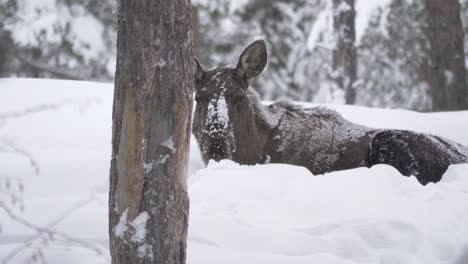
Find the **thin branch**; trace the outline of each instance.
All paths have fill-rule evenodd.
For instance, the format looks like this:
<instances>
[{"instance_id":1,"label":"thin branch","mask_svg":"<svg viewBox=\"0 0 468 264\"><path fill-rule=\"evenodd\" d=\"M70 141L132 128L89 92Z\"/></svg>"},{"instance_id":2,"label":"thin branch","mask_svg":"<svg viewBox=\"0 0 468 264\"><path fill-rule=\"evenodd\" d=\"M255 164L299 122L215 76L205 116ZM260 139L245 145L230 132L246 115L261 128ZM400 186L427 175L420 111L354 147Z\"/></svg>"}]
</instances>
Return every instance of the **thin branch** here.
<instances>
[{"instance_id":1,"label":"thin branch","mask_svg":"<svg viewBox=\"0 0 468 264\"><path fill-rule=\"evenodd\" d=\"M65 71L61 69L58 69L54 67L49 65L45 65L31 60L22 56L21 54L15 53L14 56L24 63L31 67L42 71L47 72L60 78L75 80L86 80L90 79L89 76L81 75L76 74L69 71Z\"/></svg>"},{"instance_id":2,"label":"thin branch","mask_svg":"<svg viewBox=\"0 0 468 264\"><path fill-rule=\"evenodd\" d=\"M51 221L47 225L47 227L43 228L35 225L20 217L14 214L4 203L0 201L0 208L3 208L9 217L16 222L35 230L38 234L29 238L20 245L11 251L6 257L2 259L2 264L7 264L22 251L31 247L34 243L36 241L42 238L48 241L61 241L66 244L70 244L88 249L99 255L103 255L104 250L101 247L94 245L88 241L73 237L65 233L51 229L56 226L74 212L79 209L90 203L96 199L95 193L93 191L89 197L78 202Z\"/></svg>"},{"instance_id":3,"label":"thin branch","mask_svg":"<svg viewBox=\"0 0 468 264\"><path fill-rule=\"evenodd\" d=\"M77 105L79 109L80 115L89 107L93 104L96 104L100 102L100 97L89 97L82 100L77 100L67 99L57 103L46 103L30 107L17 111L0 113L0 128L4 126L9 119L19 118L33 114L52 110L56 110L68 105Z\"/></svg>"},{"instance_id":4,"label":"thin branch","mask_svg":"<svg viewBox=\"0 0 468 264\"><path fill-rule=\"evenodd\" d=\"M32 114L52 110L56 110L68 105L77 105L80 109L85 107L91 104L100 102L100 99L96 97L89 97L84 100L79 101L77 100L65 100L61 102L55 103L46 103L30 107L24 109L19 111L11 112L0 113L0 122L8 119L17 118L23 117Z\"/></svg>"},{"instance_id":5,"label":"thin branch","mask_svg":"<svg viewBox=\"0 0 468 264\"><path fill-rule=\"evenodd\" d=\"M77 202L69 208L63 212L54 219L47 224L47 228L52 228L57 225L73 213L79 209L96 200L96 197L94 193L91 193L88 197L82 200Z\"/></svg>"},{"instance_id":6,"label":"thin branch","mask_svg":"<svg viewBox=\"0 0 468 264\"><path fill-rule=\"evenodd\" d=\"M38 175L40 172L40 167L34 156L26 150L18 146L11 140L4 137L0 139L0 143L1 143L5 146L11 150L11 152L27 158L31 167L33 168L35 174ZM1 150L5 151L7 149L0 149Z\"/></svg>"},{"instance_id":7,"label":"thin branch","mask_svg":"<svg viewBox=\"0 0 468 264\"><path fill-rule=\"evenodd\" d=\"M0 119L6 120L5 119L17 118L25 116L30 114L52 110L55 110L63 106L65 104L54 104L50 103L52 104L43 104L23 109L23 110L15 112L0 113Z\"/></svg>"},{"instance_id":8,"label":"thin branch","mask_svg":"<svg viewBox=\"0 0 468 264\"><path fill-rule=\"evenodd\" d=\"M335 49L331 47L330 47L323 43L317 43L315 46L315 48L321 49L331 52Z\"/></svg>"},{"instance_id":9,"label":"thin branch","mask_svg":"<svg viewBox=\"0 0 468 264\"><path fill-rule=\"evenodd\" d=\"M5 211L9 218L22 225L34 230L39 233L43 233L52 235L53 232L52 231L45 228L40 227L33 224L23 218L16 215L12 210L8 208L4 202L0 201L0 208L1 208Z\"/></svg>"},{"instance_id":10,"label":"thin branch","mask_svg":"<svg viewBox=\"0 0 468 264\"><path fill-rule=\"evenodd\" d=\"M22 194L24 190L24 186L22 181L19 177L15 177L3 176L0 173L0 200L6 199L10 199L12 205L18 205L19 208L22 212L24 209L24 203L22 198Z\"/></svg>"},{"instance_id":11,"label":"thin branch","mask_svg":"<svg viewBox=\"0 0 468 264\"><path fill-rule=\"evenodd\" d=\"M27 239L20 245L14 249L5 257L1 261L2 264L8 263L23 250L30 248L40 240L44 246L50 241L61 242L69 245L78 246L88 249L99 255L103 255L104 250L102 246L98 246L88 241L73 237L65 233L52 229L74 212L88 204L96 199L96 191L94 188L89 197L81 201L79 201L52 220L45 228L34 224L22 217L14 213L4 202L0 201L0 206L6 213L9 218L14 221L37 232L37 234ZM4 113L0 113L0 125L5 124L7 119L19 118L36 113L46 111L58 109L66 105L73 104L77 104L81 113L91 104L99 102L99 98L94 98L90 97L83 101L69 100L60 103L50 104L44 104L24 109L20 111ZM0 151L12 153L27 157L37 175L40 170L38 163L32 154L17 145L10 139L4 137L0 139ZM42 253L41 245L39 243L38 251L33 254L31 258L37 258L41 259ZM0 180L6 180L11 179L8 177L2 177ZM20 178L16 179L21 183Z\"/></svg>"}]
</instances>

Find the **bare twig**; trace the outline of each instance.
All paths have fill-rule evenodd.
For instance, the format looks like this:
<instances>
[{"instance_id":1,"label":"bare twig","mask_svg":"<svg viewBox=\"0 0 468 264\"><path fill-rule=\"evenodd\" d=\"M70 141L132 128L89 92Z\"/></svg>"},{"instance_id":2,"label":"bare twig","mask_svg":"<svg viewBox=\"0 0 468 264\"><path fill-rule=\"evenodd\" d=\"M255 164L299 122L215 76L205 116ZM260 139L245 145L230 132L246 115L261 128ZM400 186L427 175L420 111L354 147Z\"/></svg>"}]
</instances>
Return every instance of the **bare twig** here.
<instances>
[{"instance_id":1,"label":"bare twig","mask_svg":"<svg viewBox=\"0 0 468 264\"><path fill-rule=\"evenodd\" d=\"M99 103L100 99L96 97L90 97L83 100L65 100L61 102L55 103L47 103L38 105L31 107L26 108L18 111L10 112L0 113L0 123L1 121L5 122L8 119L18 118L22 117L36 113L53 110L56 110L65 106L72 105L77 105L81 112L87 107L95 103Z\"/></svg>"},{"instance_id":2,"label":"bare twig","mask_svg":"<svg viewBox=\"0 0 468 264\"><path fill-rule=\"evenodd\" d=\"M37 226L33 224L21 217L15 214L4 202L0 201L0 208L1 208L5 211L9 218L16 222L36 231L39 233L52 234L48 229Z\"/></svg>"},{"instance_id":3,"label":"bare twig","mask_svg":"<svg viewBox=\"0 0 468 264\"><path fill-rule=\"evenodd\" d=\"M57 77L66 79L77 80L89 80L90 78L90 74L85 75L81 74L82 75L70 72L72 71L67 71L60 69L53 67L55 66L48 65L31 60L17 53L14 53L15 57L19 59L22 62L28 65L33 68L37 69L44 72L47 72Z\"/></svg>"},{"instance_id":4,"label":"bare twig","mask_svg":"<svg viewBox=\"0 0 468 264\"><path fill-rule=\"evenodd\" d=\"M29 248L37 241L42 239L47 242L50 241L62 242L68 245L83 247L92 251L99 255L103 255L104 251L101 247L97 246L90 242L85 240L73 237L65 233L54 230L52 229L74 212L95 200L96 196L93 189L93 191L87 198L77 202L73 206L66 210L51 221L47 225L45 228L37 226L22 218L14 214L5 204L0 201L0 208L3 208L9 217L16 222L36 231L36 235L29 238L20 245L11 251L6 257L2 259L2 264L7 264L22 251Z\"/></svg>"},{"instance_id":5,"label":"bare twig","mask_svg":"<svg viewBox=\"0 0 468 264\"><path fill-rule=\"evenodd\" d=\"M53 228L73 213L96 199L96 191L94 188L87 198L79 201L59 215L51 221L44 227L37 225L18 215L4 202L0 200L0 207L11 220L33 230L37 233L24 241L1 260L2 264L8 263L24 250L34 247L36 249L29 259L35 262L39 261L45 263L43 248L50 242L56 242L71 246L76 246L88 249L99 255L103 255L104 251L103 247L91 242L71 236L63 232L56 230ZM67 100L57 103L43 104L13 112L0 113L0 127L10 119L20 118L32 114L51 110L55 110L67 105L73 104L78 106L81 113L93 103L99 102L99 98L93 98L91 97L81 101L73 100ZM40 169L39 164L31 153L16 144L10 139L6 137L0 137L0 152L9 153L26 157L35 173L39 175ZM21 179L2 176L0 180L4 180L6 189L10 189L10 182L14 181L18 181L18 191L23 192L23 185ZM14 192L6 193L15 201L22 201Z\"/></svg>"},{"instance_id":6,"label":"bare twig","mask_svg":"<svg viewBox=\"0 0 468 264\"><path fill-rule=\"evenodd\" d=\"M35 174L38 175L40 172L40 168L39 164L33 155L26 150L18 146L11 140L5 137L1 137L3 138L0 138L0 143L4 145L2 147L0 144L0 150L4 151L5 152L10 152L27 158L31 167L33 168Z\"/></svg>"},{"instance_id":7,"label":"bare twig","mask_svg":"<svg viewBox=\"0 0 468 264\"><path fill-rule=\"evenodd\" d=\"M1 176L0 174L0 200L5 198L3 197L9 197L5 199L10 199L12 205L18 205L20 210L23 211L24 209L24 205L23 200L21 196L24 190L24 186L22 180L19 178L10 177L6 176Z\"/></svg>"}]
</instances>

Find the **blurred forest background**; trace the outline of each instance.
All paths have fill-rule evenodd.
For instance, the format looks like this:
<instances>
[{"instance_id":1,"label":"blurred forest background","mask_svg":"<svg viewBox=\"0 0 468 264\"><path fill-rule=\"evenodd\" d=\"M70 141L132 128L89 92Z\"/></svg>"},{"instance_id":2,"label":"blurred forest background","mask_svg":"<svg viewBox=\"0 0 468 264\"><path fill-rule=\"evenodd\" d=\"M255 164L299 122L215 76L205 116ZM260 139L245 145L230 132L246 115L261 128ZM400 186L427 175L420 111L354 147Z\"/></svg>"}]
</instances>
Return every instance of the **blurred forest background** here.
<instances>
[{"instance_id":1,"label":"blurred forest background","mask_svg":"<svg viewBox=\"0 0 468 264\"><path fill-rule=\"evenodd\" d=\"M333 19L343 6L336 6L332 0L244 0L240 1L218 0L193 0L193 18L195 51L201 62L208 67L236 62L238 54L246 44L257 38L265 38L269 46L270 57L267 69L254 84L264 101L286 98L291 100L324 103L345 103L345 91L333 83L335 72L333 53L337 41L333 35L334 23ZM0 0L0 77L27 77L73 79L113 82L115 68L117 32L117 0ZM354 79L352 83L356 93L348 103L375 107L402 108L423 111L432 111L431 90L431 62L427 14L423 1L407 0L358 0L355 4L363 7L376 6L365 11L356 6L355 28L352 33L355 56ZM460 12L465 38L468 33L468 0L462 0Z\"/></svg>"}]
</instances>

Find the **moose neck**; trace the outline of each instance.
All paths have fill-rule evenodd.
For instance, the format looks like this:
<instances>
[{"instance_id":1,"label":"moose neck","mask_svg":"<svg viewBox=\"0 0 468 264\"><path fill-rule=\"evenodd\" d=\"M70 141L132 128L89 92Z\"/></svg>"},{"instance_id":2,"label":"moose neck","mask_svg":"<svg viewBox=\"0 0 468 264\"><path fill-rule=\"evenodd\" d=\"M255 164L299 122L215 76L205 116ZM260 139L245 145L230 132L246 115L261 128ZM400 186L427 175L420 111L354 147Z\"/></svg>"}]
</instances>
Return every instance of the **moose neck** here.
<instances>
[{"instance_id":1,"label":"moose neck","mask_svg":"<svg viewBox=\"0 0 468 264\"><path fill-rule=\"evenodd\" d=\"M279 113L272 111L267 107L263 105L254 91L249 91L248 95L251 108L250 115L247 119L237 121L236 129L234 130L235 144L235 151L233 154L233 160L242 164L254 164L265 161L267 159L265 151L267 144L271 139L273 130L277 126Z\"/></svg>"}]
</instances>

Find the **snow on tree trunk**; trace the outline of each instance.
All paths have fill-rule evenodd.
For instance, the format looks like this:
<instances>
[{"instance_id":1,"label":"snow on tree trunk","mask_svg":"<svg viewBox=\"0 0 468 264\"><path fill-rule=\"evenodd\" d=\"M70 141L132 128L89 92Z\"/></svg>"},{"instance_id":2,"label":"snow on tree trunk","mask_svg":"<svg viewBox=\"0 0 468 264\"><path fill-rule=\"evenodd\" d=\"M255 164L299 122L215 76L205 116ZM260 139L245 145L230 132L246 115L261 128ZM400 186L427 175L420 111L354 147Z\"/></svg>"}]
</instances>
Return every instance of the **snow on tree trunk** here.
<instances>
[{"instance_id":1,"label":"snow on tree trunk","mask_svg":"<svg viewBox=\"0 0 468 264\"><path fill-rule=\"evenodd\" d=\"M458 0L448 0L444 1L436 0L428 0L425 2L428 13L429 29L429 38L431 47L432 69L432 98L433 110L437 111L444 110L455 110L468 109L468 89L467 82L463 40L464 36L462 24L460 17L460 5Z\"/></svg>"},{"instance_id":2,"label":"snow on tree trunk","mask_svg":"<svg viewBox=\"0 0 468 264\"><path fill-rule=\"evenodd\" d=\"M355 17L354 0L333 0L333 25L336 37L335 42L335 47L333 50L333 70L332 77L336 85L345 92L345 102L348 104L355 104L355 84L357 72L355 37Z\"/></svg>"},{"instance_id":3,"label":"snow on tree trunk","mask_svg":"<svg viewBox=\"0 0 468 264\"><path fill-rule=\"evenodd\" d=\"M120 0L119 10L117 67L114 93L112 155L110 174L109 215L110 248L113 264L150 263L185 263L189 200L187 195L186 176L190 136L193 82L192 59L191 7L190 1L178 0L138 1Z\"/></svg>"}]
</instances>

